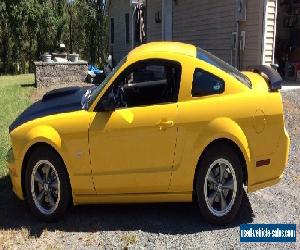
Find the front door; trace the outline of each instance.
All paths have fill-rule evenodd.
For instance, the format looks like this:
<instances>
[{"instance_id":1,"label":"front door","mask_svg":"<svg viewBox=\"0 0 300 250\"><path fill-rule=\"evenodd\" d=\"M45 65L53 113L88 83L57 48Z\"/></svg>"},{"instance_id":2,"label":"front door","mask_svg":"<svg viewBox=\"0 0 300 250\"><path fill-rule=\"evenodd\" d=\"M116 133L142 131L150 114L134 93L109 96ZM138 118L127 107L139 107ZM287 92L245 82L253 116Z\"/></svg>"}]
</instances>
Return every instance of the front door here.
<instances>
[{"instance_id":1,"label":"front door","mask_svg":"<svg viewBox=\"0 0 300 250\"><path fill-rule=\"evenodd\" d=\"M167 192L169 187L177 137L177 102L180 71L177 67L161 61L138 63L116 80L103 96L113 93L116 98L118 105L116 110L112 112L97 112L91 124L89 134L91 162L95 186L98 194L122 194L145 193L158 193Z\"/></svg>"}]
</instances>

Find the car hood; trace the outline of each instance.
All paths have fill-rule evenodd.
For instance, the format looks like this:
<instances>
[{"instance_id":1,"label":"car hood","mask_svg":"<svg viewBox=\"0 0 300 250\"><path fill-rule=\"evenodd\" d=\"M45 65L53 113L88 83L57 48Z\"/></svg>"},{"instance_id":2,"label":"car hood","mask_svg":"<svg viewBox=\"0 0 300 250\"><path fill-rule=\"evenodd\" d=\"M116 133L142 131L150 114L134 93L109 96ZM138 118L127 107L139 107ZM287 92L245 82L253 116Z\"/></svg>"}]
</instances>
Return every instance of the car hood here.
<instances>
[{"instance_id":1,"label":"car hood","mask_svg":"<svg viewBox=\"0 0 300 250\"><path fill-rule=\"evenodd\" d=\"M65 88L57 89L46 93L41 100L33 104L17 117L15 121L11 124L9 128L9 132L13 131L16 128L25 123L35 119L51 115L76 111L82 109L81 100L86 91L90 87L67 87Z\"/></svg>"}]
</instances>

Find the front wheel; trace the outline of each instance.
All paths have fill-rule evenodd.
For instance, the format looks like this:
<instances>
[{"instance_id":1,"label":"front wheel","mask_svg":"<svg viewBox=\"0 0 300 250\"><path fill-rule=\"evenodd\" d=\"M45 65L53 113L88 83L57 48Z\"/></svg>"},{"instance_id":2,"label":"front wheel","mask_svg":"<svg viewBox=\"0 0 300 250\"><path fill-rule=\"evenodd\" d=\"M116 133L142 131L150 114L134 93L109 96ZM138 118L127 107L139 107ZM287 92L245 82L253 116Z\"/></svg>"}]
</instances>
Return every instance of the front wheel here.
<instances>
[{"instance_id":1,"label":"front wheel","mask_svg":"<svg viewBox=\"0 0 300 250\"><path fill-rule=\"evenodd\" d=\"M25 182L27 201L32 212L40 219L46 221L54 221L63 215L71 203L71 190L67 173L66 173L64 164L55 151L50 148L42 147L34 151L31 155L29 159L26 171Z\"/></svg>"},{"instance_id":2,"label":"front wheel","mask_svg":"<svg viewBox=\"0 0 300 250\"><path fill-rule=\"evenodd\" d=\"M205 154L203 158L199 163L198 170L196 174L196 191L201 214L209 223L222 225L230 223L235 217L239 210L242 199L243 192L243 188L241 164L237 154L232 148L225 145L217 145L219 146L210 148Z\"/></svg>"}]
</instances>

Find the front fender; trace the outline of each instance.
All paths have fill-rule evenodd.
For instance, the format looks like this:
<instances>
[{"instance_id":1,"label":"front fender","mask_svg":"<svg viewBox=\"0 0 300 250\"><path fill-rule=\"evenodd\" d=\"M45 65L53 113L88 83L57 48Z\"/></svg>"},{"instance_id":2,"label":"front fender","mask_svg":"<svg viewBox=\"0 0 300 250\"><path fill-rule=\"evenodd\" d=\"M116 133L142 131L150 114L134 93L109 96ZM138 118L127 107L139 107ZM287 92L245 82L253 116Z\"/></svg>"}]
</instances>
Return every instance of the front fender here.
<instances>
[{"instance_id":1,"label":"front fender","mask_svg":"<svg viewBox=\"0 0 300 250\"><path fill-rule=\"evenodd\" d=\"M31 129L27 134L25 137L25 139L28 143L29 141L31 145L36 143L37 142L43 142L49 144L55 148L56 150L60 151L60 150L62 146L62 141L60 136L58 132L52 127L44 125L42 125Z\"/></svg>"},{"instance_id":2,"label":"front fender","mask_svg":"<svg viewBox=\"0 0 300 250\"><path fill-rule=\"evenodd\" d=\"M44 125L40 125L35 127L29 129L29 130L25 131L21 129L11 135L13 144L14 155L20 165L17 169L18 175L21 176L22 164L26 154L31 147L37 143L43 143L47 144L57 151L63 160L66 166L70 165L67 161L68 158L64 156L67 154L67 153L60 135L56 129L50 126ZM68 171L69 173L69 168Z\"/></svg>"},{"instance_id":3,"label":"front fender","mask_svg":"<svg viewBox=\"0 0 300 250\"><path fill-rule=\"evenodd\" d=\"M20 159L23 159L26 153L30 147L37 143L45 143L49 145L54 148L57 152L61 153L62 151L62 141L60 136L58 132L52 127L44 125L42 125L33 128L29 130L23 138L24 142L24 144L21 151L20 152Z\"/></svg>"}]
</instances>

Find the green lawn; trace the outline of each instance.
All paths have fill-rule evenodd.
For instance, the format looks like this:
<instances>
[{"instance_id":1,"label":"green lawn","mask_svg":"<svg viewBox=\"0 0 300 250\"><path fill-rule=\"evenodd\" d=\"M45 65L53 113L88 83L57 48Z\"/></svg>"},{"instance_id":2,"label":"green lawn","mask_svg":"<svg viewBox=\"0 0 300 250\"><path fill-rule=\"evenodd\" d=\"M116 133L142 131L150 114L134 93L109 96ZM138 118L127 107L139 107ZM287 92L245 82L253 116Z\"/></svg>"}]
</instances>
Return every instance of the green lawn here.
<instances>
[{"instance_id":1,"label":"green lawn","mask_svg":"<svg viewBox=\"0 0 300 250\"><path fill-rule=\"evenodd\" d=\"M8 172L6 161L6 153L10 147L10 143L8 131L9 126L17 116L21 112L31 103L30 96L34 88L32 85L34 82L34 74L24 74L26 75L10 76L0 76L0 177L5 176Z\"/></svg>"}]
</instances>

